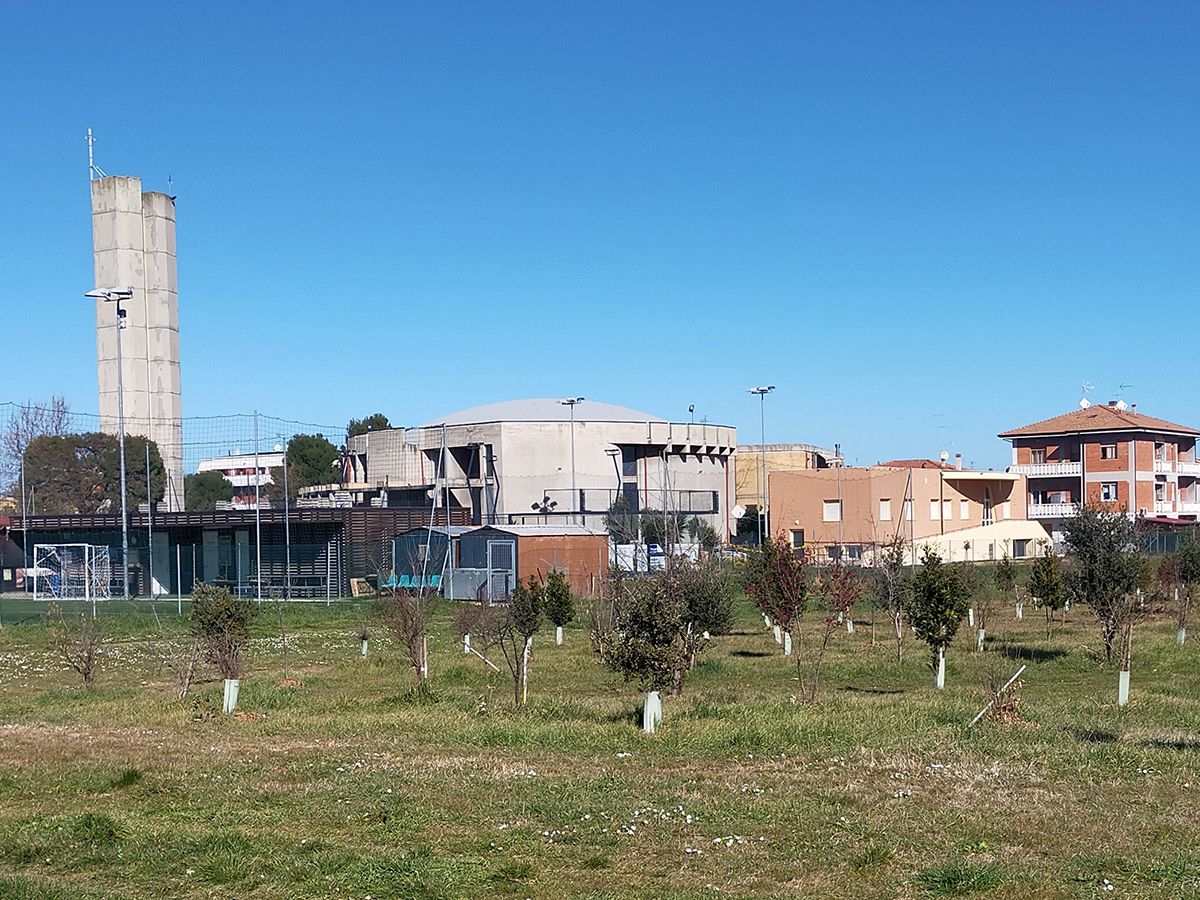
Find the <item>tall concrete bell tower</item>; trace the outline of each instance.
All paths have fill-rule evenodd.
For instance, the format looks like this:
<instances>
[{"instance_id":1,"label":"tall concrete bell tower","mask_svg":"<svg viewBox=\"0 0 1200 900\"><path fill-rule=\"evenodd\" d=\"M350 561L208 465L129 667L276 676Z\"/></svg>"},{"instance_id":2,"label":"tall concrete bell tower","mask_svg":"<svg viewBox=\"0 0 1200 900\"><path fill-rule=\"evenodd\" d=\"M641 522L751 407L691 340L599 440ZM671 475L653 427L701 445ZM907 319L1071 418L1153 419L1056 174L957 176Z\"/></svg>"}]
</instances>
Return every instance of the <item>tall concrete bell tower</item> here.
<instances>
[{"instance_id":1,"label":"tall concrete bell tower","mask_svg":"<svg viewBox=\"0 0 1200 900\"><path fill-rule=\"evenodd\" d=\"M124 304L127 314L122 339L124 406L127 433L148 437L158 445L168 475L163 504L168 511L183 510L184 473L174 198L159 192L143 192L139 177L106 176L91 178L91 195L95 288L133 287L133 299ZM97 299L96 304L99 405L102 431L115 434L118 429L116 304ZM130 468L140 463L130 460Z\"/></svg>"}]
</instances>

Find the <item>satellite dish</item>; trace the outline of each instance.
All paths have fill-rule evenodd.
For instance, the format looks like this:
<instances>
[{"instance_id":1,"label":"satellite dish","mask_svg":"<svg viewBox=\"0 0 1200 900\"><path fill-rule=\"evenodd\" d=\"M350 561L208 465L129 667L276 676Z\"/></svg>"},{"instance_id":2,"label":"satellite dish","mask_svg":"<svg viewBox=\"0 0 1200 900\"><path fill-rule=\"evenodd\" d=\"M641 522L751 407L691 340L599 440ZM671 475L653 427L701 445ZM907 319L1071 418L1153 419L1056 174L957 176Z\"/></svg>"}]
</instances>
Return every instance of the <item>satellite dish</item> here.
<instances>
[{"instance_id":1,"label":"satellite dish","mask_svg":"<svg viewBox=\"0 0 1200 900\"><path fill-rule=\"evenodd\" d=\"M742 518L746 515L746 509L739 504L732 507L730 513L734 519L740 520Z\"/></svg>"},{"instance_id":2,"label":"satellite dish","mask_svg":"<svg viewBox=\"0 0 1200 900\"><path fill-rule=\"evenodd\" d=\"M1118 400L1115 405L1116 409L1120 411L1125 411L1128 406L1123 400Z\"/></svg>"},{"instance_id":3,"label":"satellite dish","mask_svg":"<svg viewBox=\"0 0 1200 900\"><path fill-rule=\"evenodd\" d=\"M1090 401L1085 397L1079 401L1080 408L1085 410L1091 406Z\"/></svg>"}]
</instances>

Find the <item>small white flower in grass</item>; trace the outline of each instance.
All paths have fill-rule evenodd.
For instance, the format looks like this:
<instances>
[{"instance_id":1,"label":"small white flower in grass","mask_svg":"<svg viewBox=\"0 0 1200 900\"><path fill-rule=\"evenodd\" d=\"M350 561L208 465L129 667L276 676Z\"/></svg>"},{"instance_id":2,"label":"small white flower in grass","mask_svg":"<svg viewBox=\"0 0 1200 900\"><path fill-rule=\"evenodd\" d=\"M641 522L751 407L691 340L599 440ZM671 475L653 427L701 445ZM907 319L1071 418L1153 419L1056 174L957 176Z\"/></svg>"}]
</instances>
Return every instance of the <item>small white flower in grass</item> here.
<instances>
[{"instance_id":1,"label":"small white flower in grass","mask_svg":"<svg viewBox=\"0 0 1200 900\"><path fill-rule=\"evenodd\" d=\"M617 758L623 759L631 757L633 754L627 751L620 751L615 754Z\"/></svg>"}]
</instances>

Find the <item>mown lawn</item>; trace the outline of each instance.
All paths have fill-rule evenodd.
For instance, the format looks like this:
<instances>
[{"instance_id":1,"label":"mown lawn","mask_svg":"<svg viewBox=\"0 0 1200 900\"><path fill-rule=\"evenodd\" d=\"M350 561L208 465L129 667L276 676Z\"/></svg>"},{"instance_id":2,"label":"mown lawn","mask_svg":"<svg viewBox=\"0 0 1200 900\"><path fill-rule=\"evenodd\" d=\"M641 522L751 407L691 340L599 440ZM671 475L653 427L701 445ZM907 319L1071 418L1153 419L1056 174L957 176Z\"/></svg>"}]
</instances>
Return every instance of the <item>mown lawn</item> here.
<instances>
[{"instance_id":1,"label":"mown lawn","mask_svg":"<svg viewBox=\"0 0 1200 900\"><path fill-rule=\"evenodd\" d=\"M1116 673L1097 660L1098 630L1086 609L1048 639L1042 617L994 613L987 652L975 654L965 627L948 659L947 690L935 691L923 647L909 639L905 661L897 665L882 620L872 647L868 610L859 610L855 634L837 633L816 706L800 705L794 671L753 609L742 605L734 634L715 637L680 699L665 700L665 728L655 737L640 734L638 689L597 665L582 627L568 628L566 646L555 647L551 633L535 641L529 708L514 713L507 669L490 677L477 657L464 657L444 605L431 638L432 700L417 700L397 649L373 624L369 658L359 659L357 632L370 608L348 603L293 610L287 614L289 681L285 686L276 616L265 607L236 717L220 716L221 683L205 680L181 703L161 663L162 647L184 640L173 604L160 604L159 619L112 605L104 620L113 637L95 688L85 692L50 650L36 612L5 600L0 638L0 897L195 897L283 898L508 897L1200 897L1200 647L1174 645L1174 624L1164 619L1137 630L1131 706L1116 708ZM1020 723L966 726L984 700L983 677L992 666L1005 677L1026 660Z\"/></svg>"}]
</instances>

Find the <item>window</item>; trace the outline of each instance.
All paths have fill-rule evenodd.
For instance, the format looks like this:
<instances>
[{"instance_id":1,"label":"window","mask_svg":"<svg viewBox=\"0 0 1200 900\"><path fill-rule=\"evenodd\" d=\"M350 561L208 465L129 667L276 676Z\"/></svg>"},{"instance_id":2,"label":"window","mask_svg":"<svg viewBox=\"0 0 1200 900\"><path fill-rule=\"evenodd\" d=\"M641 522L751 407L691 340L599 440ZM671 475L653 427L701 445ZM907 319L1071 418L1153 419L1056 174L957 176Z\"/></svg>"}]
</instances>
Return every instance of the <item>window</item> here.
<instances>
[{"instance_id":1,"label":"window","mask_svg":"<svg viewBox=\"0 0 1200 900\"><path fill-rule=\"evenodd\" d=\"M1013 556L1018 559L1025 558L1028 554L1028 547L1029 541L1025 539L1015 539L1013 543Z\"/></svg>"},{"instance_id":2,"label":"window","mask_svg":"<svg viewBox=\"0 0 1200 900\"><path fill-rule=\"evenodd\" d=\"M996 548L994 542L990 542L988 545L988 560L996 560Z\"/></svg>"},{"instance_id":3,"label":"window","mask_svg":"<svg viewBox=\"0 0 1200 900\"><path fill-rule=\"evenodd\" d=\"M969 500L965 499L960 499L960 520L969 520L970 516L970 508Z\"/></svg>"},{"instance_id":4,"label":"window","mask_svg":"<svg viewBox=\"0 0 1200 900\"><path fill-rule=\"evenodd\" d=\"M1118 457L1117 448L1117 444L1102 444L1100 448L1100 458L1103 460L1116 460Z\"/></svg>"},{"instance_id":5,"label":"window","mask_svg":"<svg viewBox=\"0 0 1200 900\"><path fill-rule=\"evenodd\" d=\"M1156 442L1154 448L1154 460L1161 462L1166 461L1167 458L1166 453L1165 444L1162 442Z\"/></svg>"},{"instance_id":6,"label":"window","mask_svg":"<svg viewBox=\"0 0 1200 900\"><path fill-rule=\"evenodd\" d=\"M1031 464L1044 464L1046 461L1046 450L1043 448L1031 449Z\"/></svg>"},{"instance_id":7,"label":"window","mask_svg":"<svg viewBox=\"0 0 1200 900\"><path fill-rule=\"evenodd\" d=\"M862 555L862 546L857 544L846 545L846 553L847 557L851 562L858 563L861 561Z\"/></svg>"},{"instance_id":8,"label":"window","mask_svg":"<svg viewBox=\"0 0 1200 900\"><path fill-rule=\"evenodd\" d=\"M791 545L793 549L800 549L804 547L804 529L798 529L790 531L791 541Z\"/></svg>"},{"instance_id":9,"label":"window","mask_svg":"<svg viewBox=\"0 0 1200 900\"><path fill-rule=\"evenodd\" d=\"M1118 498L1118 482L1102 482L1100 488L1100 499L1104 502L1115 502Z\"/></svg>"},{"instance_id":10,"label":"window","mask_svg":"<svg viewBox=\"0 0 1200 900\"><path fill-rule=\"evenodd\" d=\"M984 496L982 518L983 525L989 525L993 524L993 507L991 493L989 488L985 486L984 491Z\"/></svg>"},{"instance_id":11,"label":"window","mask_svg":"<svg viewBox=\"0 0 1200 900\"><path fill-rule=\"evenodd\" d=\"M891 521L891 500L887 498L881 498L879 501L879 519L882 521Z\"/></svg>"},{"instance_id":12,"label":"window","mask_svg":"<svg viewBox=\"0 0 1200 900\"><path fill-rule=\"evenodd\" d=\"M831 562L839 562L842 557L842 547L834 545L830 545L825 548L827 559Z\"/></svg>"},{"instance_id":13,"label":"window","mask_svg":"<svg viewBox=\"0 0 1200 900\"><path fill-rule=\"evenodd\" d=\"M948 499L943 501L943 519L949 521L953 519L953 501Z\"/></svg>"},{"instance_id":14,"label":"window","mask_svg":"<svg viewBox=\"0 0 1200 900\"><path fill-rule=\"evenodd\" d=\"M823 503L823 521L828 522L842 522L842 500L825 500Z\"/></svg>"},{"instance_id":15,"label":"window","mask_svg":"<svg viewBox=\"0 0 1200 900\"><path fill-rule=\"evenodd\" d=\"M1004 501L1001 506L1001 517L1006 520L1011 518L1011 501Z\"/></svg>"},{"instance_id":16,"label":"window","mask_svg":"<svg viewBox=\"0 0 1200 900\"><path fill-rule=\"evenodd\" d=\"M906 499L903 504L904 512L904 519L907 521L913 521L913 505L911 499Z\"/></svg>"},{"instance_id":17,"label":"window","mask_svg":"<svg viewBox=\"0 0 1200 900\"><path fill-rule=\"evenodd\" d=\"M939 502L937 498L930 498L930 517L931 521L937 521L939 518Z\"/></svg>"}]
</instances>

